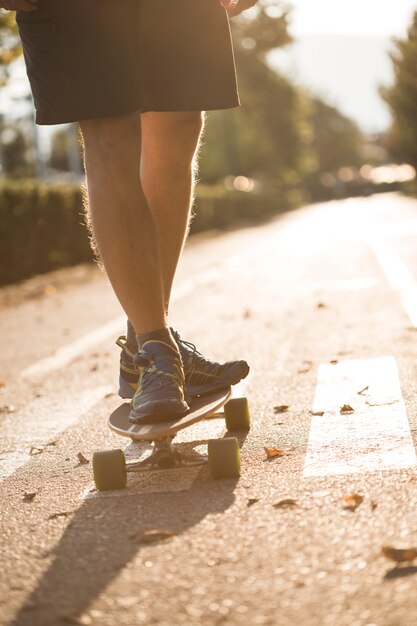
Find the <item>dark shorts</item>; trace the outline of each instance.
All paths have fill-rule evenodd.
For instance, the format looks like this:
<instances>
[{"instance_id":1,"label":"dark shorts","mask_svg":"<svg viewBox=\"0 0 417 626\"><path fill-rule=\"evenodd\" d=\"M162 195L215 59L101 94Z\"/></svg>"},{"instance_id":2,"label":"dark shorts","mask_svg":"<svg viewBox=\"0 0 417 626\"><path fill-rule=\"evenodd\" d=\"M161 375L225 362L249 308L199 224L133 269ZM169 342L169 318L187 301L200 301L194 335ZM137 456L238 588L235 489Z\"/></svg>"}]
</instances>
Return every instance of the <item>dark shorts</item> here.
<instances>
[{"instance_id":1,"label":"dark shorts","mask_svg":"<svg viewBox=\"0 0 417 626\"><path fill-rule=\"evenodd\" d=\"M35 12L18 12L17 17L27 69L36 107L36 120L38 124L55 124L120 115L137 111L176 111L209 110L233 107L239 104L232 47L228 19L218 0L40 0L40 9Z\"/></svg>"}]
</instances>

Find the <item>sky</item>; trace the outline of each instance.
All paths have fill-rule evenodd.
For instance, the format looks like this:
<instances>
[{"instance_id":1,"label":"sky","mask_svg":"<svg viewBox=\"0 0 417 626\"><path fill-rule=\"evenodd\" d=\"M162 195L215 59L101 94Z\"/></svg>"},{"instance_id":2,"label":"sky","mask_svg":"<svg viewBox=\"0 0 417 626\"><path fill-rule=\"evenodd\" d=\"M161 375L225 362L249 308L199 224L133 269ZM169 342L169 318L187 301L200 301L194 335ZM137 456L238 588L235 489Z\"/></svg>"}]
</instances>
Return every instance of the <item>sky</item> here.
<instances>
[{"instance_id":1,"label":"sky","mask_svg":"<svg viewBox=\"0 0 417 626\"><path fill-rule=\"evenodd\" d=\"M290 0L289 4L293 6L293 13L291 30L294 35L317 34L342 34L384 37L404 34L413 11L417 9L417 0L355 0L343 1L339 0Z\"/></svg>"}]
</instances>

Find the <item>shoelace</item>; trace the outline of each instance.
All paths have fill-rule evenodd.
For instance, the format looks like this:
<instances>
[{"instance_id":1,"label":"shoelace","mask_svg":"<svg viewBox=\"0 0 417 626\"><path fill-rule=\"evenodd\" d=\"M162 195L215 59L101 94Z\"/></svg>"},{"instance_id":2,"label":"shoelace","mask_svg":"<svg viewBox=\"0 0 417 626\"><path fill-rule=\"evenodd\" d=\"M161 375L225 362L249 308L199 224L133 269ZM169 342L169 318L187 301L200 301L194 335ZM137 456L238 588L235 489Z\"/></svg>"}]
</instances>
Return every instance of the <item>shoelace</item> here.
<instances>
[{"instance_id":1,"label":"shoelace","mask_svg":"<svg viewBox=\"0 0 417 626\"><path fill-rule=\"evenodd\" d=\"M211 361L207 359L197 350L196 346L192 343L182 339L177 331L173 331L174 339L175 337L176 342L180 344L191 352L191 362L190 366L187 370L187 374L190 378L194 374L198 367L201 362L204 362L204 366L209 368L208 374L211 376L216 376L221 369L221 365L217 363ZM205 376L204 372L197 373L202 376ZM209 378L207 374L205 378Z\"/></svg>"},{"instance_id":2,"label":"shoelace","mask_svg":"<svg viewBox=\"0 0 417 626\"><path fill-rule=\"evenodd\" d=\"M156 367L155 360L145 352L139 350L134 359L134 363L135 367L141 368L141 373L138 391L148 393L158 390L161 390L171 385L173 380L179 387L184 388L185 381L184 380L183 371L177 358L173 358L169 355L162 355L158 357L159 366L165 369L159 369Z\"/></svg>"}]
</instances>

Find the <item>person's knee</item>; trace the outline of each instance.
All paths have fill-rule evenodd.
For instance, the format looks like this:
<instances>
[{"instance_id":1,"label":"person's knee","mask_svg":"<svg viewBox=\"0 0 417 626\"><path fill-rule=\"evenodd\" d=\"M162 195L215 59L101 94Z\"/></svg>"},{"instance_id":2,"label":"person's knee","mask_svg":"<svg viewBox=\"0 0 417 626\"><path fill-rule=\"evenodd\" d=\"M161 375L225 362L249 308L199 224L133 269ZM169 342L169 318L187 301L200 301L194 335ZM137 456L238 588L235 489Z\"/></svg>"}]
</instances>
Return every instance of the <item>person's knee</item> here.
<instances>
[{"instance_id":1,"label":"person's knee","mask_svg":"<svg viewBox=\"0 0 417 626\"><path fill-rule=\"evenodd\" d=\"M191 159L197 149L204 125L204 113L197 111L190 112L160 113L151 113L142 115L142 119L143 139L144 143L143 147L145 151L151 151L155 153L160 153L170 159L174 155L178 158Z\"/></svg>"},{"instance_id":2,"label":"person's knee","mask_svg":"<svg viewBox=\"0 0 417 626\"><path fill-rule=\"evenodd\" d=\"M127 145L133 141L137 143L140 132L139 121L138 116L134 115L123 116L81 121L80 126L85 149L94 151L96 158L101 155L105 158L112 154L125 150Z\"/></svg>"}]
</instances>

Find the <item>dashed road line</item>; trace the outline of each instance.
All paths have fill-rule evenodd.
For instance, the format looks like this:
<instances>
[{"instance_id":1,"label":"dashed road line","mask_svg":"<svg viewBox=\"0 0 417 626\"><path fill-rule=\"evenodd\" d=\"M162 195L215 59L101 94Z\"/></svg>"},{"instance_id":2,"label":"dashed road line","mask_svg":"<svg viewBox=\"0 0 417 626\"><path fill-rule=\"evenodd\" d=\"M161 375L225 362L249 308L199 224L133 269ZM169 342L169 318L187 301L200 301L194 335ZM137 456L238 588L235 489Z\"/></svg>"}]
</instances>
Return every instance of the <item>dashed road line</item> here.
<instances>
[{"instance_id":1,"label":"dashed road line","mask_svg":"<svg viewBox=\"0 0 417 626\"><path fill-rule=\"evenodd\" d=\"M112 386L99 386L76 394L64 393L51 397L45 397L37 398L26 406L24 410L5 416L0 425L0 441L2 441L2 448L0 452L0 483L8 477L31 459L31 450L39 451L46 447L51 441L55 440L70 426L81 418L108 394L112 392Z\"/></svg>"},{"instance_id":2,"label":"dashed road line","mask_svg":"<svg viewBox=\"0 0 417 626\"><path fill-rule=\"evenodd\" d=\"M383 470L416 467L417 460L404 402L402 397L396 360L391 356L372 359L342 361L336 364L321 364L318 371L318 380L314 405L308 445L304 468L304 477L310 477L370 472ZM355 411L342 413L341 408L345 405L351 406Z\"/></svg>"},{"instance_id":3,"label":"dashed road line","mask_svg":"<svg viewBox=\"0 0 417 626\"><path fill-rule=\"evenodd\" d=\"M381 267L391 287L399 294L403 307L409 318L413 326L417 328L417 283L412 273L391 245L384 239L377 237L368 238L368 243Z\"/></svg>"}]
</instances>

